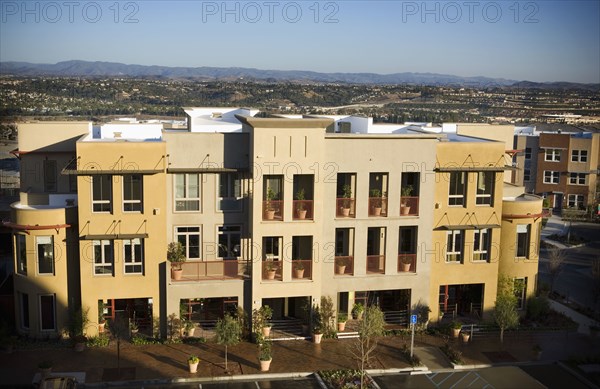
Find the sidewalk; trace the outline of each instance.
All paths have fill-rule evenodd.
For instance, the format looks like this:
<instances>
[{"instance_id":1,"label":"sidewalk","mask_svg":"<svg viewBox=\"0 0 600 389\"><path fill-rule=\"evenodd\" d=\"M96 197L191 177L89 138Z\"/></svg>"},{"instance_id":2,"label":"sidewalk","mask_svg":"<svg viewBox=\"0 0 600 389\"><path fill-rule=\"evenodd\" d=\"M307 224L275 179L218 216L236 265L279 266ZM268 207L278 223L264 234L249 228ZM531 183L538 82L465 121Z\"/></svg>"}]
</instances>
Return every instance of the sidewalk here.
<instances>
[{"instance_id":1,"label":"sidewalk","mask_svg":"<svg viewBox=\"0 0 600 389\"><path fill-rule=\"evenodd\" d=\"M117 345L113 342L107 348L92 348L78 353L70 348L16 350L12 354L0 353L0 385L30 385L37 370L37 364L45 359L53 361L53 372L85 372L87 384L120 381L152 381L168 383L176 379L204 381L226 377L224 366L224 347L211 343L196 345L177 344L136 346L123 342L121 346L121 370L117 370ZM307 341L282 341L273 343L273 360L270 373L260 373L256 345L245 342L229 348L229 370L236 376L283 374L305 375L318 370L357 368L347 348L353 340L328 340L317 345ZM476 338L466 345L456 340L449 340L462 353L466 365L483 366L523 363L532 363L534 356L532 349L534 344L538 344L543 348L542 361L564 360L572 356L594 355L600 347L600 339L591 339L583 334L560 332L556 333L540 333L518 338L507 336L502 346L497 338ZM413 371L408 363L402 359L399 349L405 344L410 345L410 338L401 336L383 337L373 359L372 369ZM420 356L429 370L451 369L452 365L436 347L444 343L443 339L426 335L417 335L415 345L416 355ZM197 374L189 374L186 359L192 354L199 355L201 362Z\"/></svg>"}]
</instances>

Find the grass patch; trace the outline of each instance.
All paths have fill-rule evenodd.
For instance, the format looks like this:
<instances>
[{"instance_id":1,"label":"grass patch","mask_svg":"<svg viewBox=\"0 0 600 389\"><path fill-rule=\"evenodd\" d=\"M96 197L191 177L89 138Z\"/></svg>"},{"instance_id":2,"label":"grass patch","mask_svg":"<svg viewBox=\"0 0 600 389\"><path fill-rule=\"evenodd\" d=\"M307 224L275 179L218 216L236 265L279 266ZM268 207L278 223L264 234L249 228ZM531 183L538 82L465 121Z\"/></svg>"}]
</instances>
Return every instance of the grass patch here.
<instances>
[{"instance_id":1,"label":"grass patch","mask_svg":"<svg viewBox=\"0 0 600 389\"><path fill-rule=\"evenodd\" d=\"M338 369L336 370L328 370L316 372L318 374L329 389L347 389L360 388L360 370L344 369ZM365 374L364 379L364 388L375 388L370 377Z\"/></svg>"}]
</instances>

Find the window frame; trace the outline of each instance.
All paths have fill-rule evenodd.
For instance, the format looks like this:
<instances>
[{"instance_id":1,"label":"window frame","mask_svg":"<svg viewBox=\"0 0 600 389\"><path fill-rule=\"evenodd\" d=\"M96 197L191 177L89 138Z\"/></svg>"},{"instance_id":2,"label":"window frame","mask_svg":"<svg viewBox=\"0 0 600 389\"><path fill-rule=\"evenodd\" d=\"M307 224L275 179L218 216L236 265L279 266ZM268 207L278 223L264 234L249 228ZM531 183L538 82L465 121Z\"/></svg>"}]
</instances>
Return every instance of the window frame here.
<instances>
[{"instance_id":1,"label":"window frame","mask_svg":"<svg viewBox=\"0 0 600 389\"><path fill-rule=\"evenodd\" d=\"M569 174L569 184L572 185L587 185L587 174L583 173L572 172L570 173Z\"/></svg>"},{"instance_id":2,"label":"window frame","mask_svg":"<svg viewBox=\"0 0 600 389\"><path fill-rule=\"evenodd\" d=\"M531 224L517 224L516 229L516 238L515 257L521 259L529 259L531 254ZM525 250L524 254L521 252L520 237L523 233L525 238L524 247L521 248ZM521 229L525 226L526 231L519 231L520 227Z\"/></svg>"},{"instance_id":3,"label":"window frame","mask_svg":"<svg viewBox=\"0 0 600 389\"><path fill-rule=\"evenodd\" d=\"M546 170L544 170L544 174L543 183L545 184L549 184L556 185L560 183L560 172L556 171ZM555 180L556 178L556 182L552 182ZM548 174L549 172L549 178L548 176L547 178Z\"/></svg>"},{"instance_id":4,"label":"window frame","mask_svg":"<svg viewBox=\"0 0 600 389\"><path fill-rule=\"evenodd\" d=\"M16 269L17 273L22 275L27 276L27 236L23 234L15 234L15 240L16 262Z\"/></svg>"},{"instance_id":5,"label":"window frame","mask_svg":"<svg viewBox=\"0 0 600 389\"><path fill-rule=\"evenodd\" d=\"M476 196L476 206L488 206L493 207L494 203L494 196L496 175L495 172L489 171L481 171L477 173ZM483 177L483 189L480 188L482 177Z\"/></svg>"},{"instance_id":6,"label":"window frame","mask_svg":"<svg viewBox=\"0 0 600 389\"><path fill-rule=\"evenodd\" d=\"M561 160L561 149L553 148L548 148L546 149L545 150L545 159L543 159L547 162L560 162Z\"/></svg>"},{"instance_id":7,"label":"window frame","mask_svg":"<svg viewBox=\"0 0 600 389\"><path fill-rule=\"evenodd\" d=\"M55 276L55 256L54 237L51 235L40 235L35 237L36 259L37 275L44 276ZM50 246L51 250L49 255L50 259L51 271L49 272L41 272L41 267L40 256L42 253L40 252L41 246ZM40 240L49 238L50 242L40 243ZM44 248L43 255L44 253L44 260L46 260L47 252Z\"/></svg>"},{"instance_id":8,"label":"window frame","mask_svg":"<svg viewBox=\"0 0 600 389\"><path fill-rule=\"evenodd\" d=\"M448 205L455 207L466 207L467 203L466 198L467 190L468 172L462 171L458 171L456 172L450 172L448 176L448 196L449 200ZM457 180L463 182L458 182L454 183ZM453 189L454 184L456 186L454 190ZM462 186L462 191L460 190Z\"/></svg>"},{"instance_id":9,"label":"window frame","mask_svg":"<svg viewBox=\"0 0 600 389\"><path fill-rule=\"evenodd\" d=\"M263 261L282 261L282 242L283 238L280 236L263 236ZM275 253L273 252L275 247L278 251Z\"/></svg>"},{"instance_id":10,"label":"window frame","mask_svg":"<svg viewBox=\"0 0 600 389\"><path fill-rule=\"evenodd\" d=\"M58 183L57 164L57 160L52 160L45 159L43 162L43 178L44 192L53 193L58 193Z\"/></svg>"},{"instance_id":11,"label":"window frame","mask_svg":"<svg viewBox=\"0 0 600 389\"><path fill-rule=\"evenodd\" d=\"M123 271L125 275L144 275L144 238L135 238L131 239L123 239ZM139 246L140 259L136 257L136 246ZM140 267L140 271L131 271L127 268L135 268L139 266ZM128 256L128 250L129 252L129 259Z\"/></svg>"},{"instance_id":12,"label":"window frame","mask_svg":"<svg viewBox=\"0 0 600 389\"><path fill-rule=\"evenodd\" d=\"M588 159L588 150L584 149L573 149L571 155L571 162L582 163L587 163Z\"/></svg>"},{"instance_id":13,"label":"window frame","mask_svg":"<svg viewBox=\"0 0 600 389\"><path fill-rule=\"evenodd\" d=\"M528 147L525 148L524 156L525 160L531 160L532 152L532 148Z\"/></svg>"},{"instance_id":14,"label":"window frame","mask_svg":"<svg viewBox=\"0 0 600 389\"><path fill-rule=\"evenodd\" d=\"M113 183L112 175L102 174L100 175L92 175L92 179L90 181L91 186L92 206L92 213L112 213L113 209L113 189L112 191ZM108 199L104 199L104 184L107 184L108 188ZM100 184L100 198L96 198L96 193L95 188ZM107 204L108 206L108 210L104 209ZM96 180L99 180L96 184ZM106 180L106 182L102 181Z\"/></svg>"},{"instance_id":15,"label":"window frame","mask_svg":"<svg viewBox=\"0 0 600 389\"><path fill-rule=\"evenodd\" d=\"M114 261L115 254L114 245L114 240L92 240L93 266L93 276L114 276ZM96 248L98 245L100 248L100 260L98 263ZM111 271L107 272L98 272L97 269L99 268L107 268ZM109 247L111 251L110 254L111 258L108 258L106 248Z\"/></svg>"},{"instance_id":16,"label":"window frame","mask_svg":"<svg viewBox=\"0 0 600 389\"><path fill-rule=\"evenodd\" d=\"M202 177L200 173L178 173L173 175L173 190L174 212L181 213L202 212L202 203L201 199L202 195L202 185L201 181ZM195 187L189 183L189 178L193 176L197 178L197 197L192 197L190 194L190 188ZM181 186L178 182L178 177L183 177L183 197L178 197L178 186ZM197 204L196 209L189 209L188 204ZM178 203L186 204L181 210Z\"/></svg>"},{"instance_id":17,"label":"window frame","mask_svg":"<svg viewBox=\"0 0 600 389\"><path fill-rule=\"evenodd\" d=\"M448 230L447 233L446 247L445 260L446 263L462 263L464 258L464 230ZM454 260L448 259L454 255L457 259ZM455 250L458 249L458 251Z\"/></svg>"},{"instance_id":18,"label":"window frame","mask_svg":"<svg viewBox=\"0 0 600 389\"><path fill-rule=\"evenodd\" d=\"M216 175L217 185L216 184L217 195L216 193L217 201L217 210L221 212L240 212L242 209L242 204L240 200L243 198L243 179L240 173L227 172L229 173L220 173ZM232 204L235 206L229 207L223 207L222 204ZM223 184L223 179L225 178L226 182L227 183ZM225 188L225 193L223 193L222 188ZM227 194L227 196L222 196L223 194Z\"/></svg>"},{"instance_id":19,"label":"window frame","mask_svg":"<svg viewBox=\"0 0 600 389\"><path fill-rule=\"evenodd\" d=\"M492 232L492 228L484 228L480 229L474 229L473 252L473 262L489 262L491 253ZM477 254L479 254L479 259L475 259Z\"/></svg>"},{"instance_id":20,"label":"window frame","mask_svg":"<svg viewBox=\"0 0 600 389\"><path fill-rule=\"evenodd\" d=\"M57 327L56 308L56 298L55 294L38 294L39 310L39 327L41 332L52 332L56 331ZM44 328L44 321L42 305L42 298L47 297L52 297L52 314L53 324L52 328Z\"/></svg>"},{"instance_id":21,"label":"window frame","mask_svg":"<svg viewBox=\"0 0 600 389\"><path fill-rule=\"evenodd\" d=\"M531 169L527 168L524 168L523 177L523 181L526 182L531 182Z\"/></svg>"},{"instance_id":22,"label":"window frame","mask_svg":"<svg viewBox=\"0 0 600 389\"><path fill-rule=\"evenodd\" d=\"M198 225L187 225L185 226L175 226L175 241L181 243L184 248L185 254L187 260L201 260L202 256L202 226ZM198 257L190 256L190 247L195 247L190 244L190 237L194 236L198 236Z\"/></svg>"},{"instance_id":23,"label":"window frame","mask_svg":"<svg viewBox=\"0 0 600 389\"><path fill-rule=\"evenodd\" d=\"M567 207L570 208L584 208L585 206L585 196L582 194L568 194L567 197Z\"/></svg>"},{"instance_id":24,"label":"window frame","mask_svg":"<svg viewBox=\"0 0 600 389\"><path fill-rule=\"evenodd\" d=\"M242 225L222 225L217 227L217 240L218 244L217 251L217 258L224 260L239 260L241 257L242 235ZM231 237L238 235L238 256L221 256L222 252L221 248L223 244L221 241L221 237L226 237L227 242L225 246L227 249L227 253L235 253L235 247L231 248L233 242ZM225 229L232 229L230 230L223 230Z\"/></svg>"},{"instance_id":25,"label":"window frame","mask_svg":"<svg viewBox=\"0 0 600 389\"><path fill-rule=\"evenodd\" d=\"M143 192L144 182L142 174L127 174L122 176L122 208L124 213L143 213ZM139 184L139 198L135 198L135 186ZM133 209L126 209L130 206ZM126 197L131 196L131 199Z\"/></svg>"}]
</instances>

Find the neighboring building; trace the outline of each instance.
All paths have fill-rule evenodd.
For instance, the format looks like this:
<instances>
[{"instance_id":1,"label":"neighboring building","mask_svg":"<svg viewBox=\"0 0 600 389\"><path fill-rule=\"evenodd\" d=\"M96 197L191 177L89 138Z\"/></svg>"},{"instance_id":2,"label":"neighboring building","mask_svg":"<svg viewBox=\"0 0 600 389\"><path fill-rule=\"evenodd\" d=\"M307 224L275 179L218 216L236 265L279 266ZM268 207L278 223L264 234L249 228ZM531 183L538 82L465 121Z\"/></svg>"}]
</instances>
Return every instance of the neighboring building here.
<instances>
[{"instance_id":1,"label":"neighboring building","mask_svg":"<svg viewBox=\"0 0 600 389\"><path fill-rule=\"evenodd\" d=\"M273 308L275 320L307 321L312 304L318 304L321 296L331 296L338 312L350 312L354 303L379 304L390 322L407 326L409 315L417 304L428 304L436 316L437 312L486 316L493 307L500 272L526 282L525 296L535 291L541 198L532 195L522 196L523 188L503 183L506 166L506 142L432 130L427 125L377 125L365 117L327 116L257 118L255 110L224 108L187 108L188 125L156 128L154 123L113 123L95 128L86 123L58 126L52 133L69 142L37 138L40 143L63 145L65 154L56 154L59 178L28 192L26 181L22 187L22 202L13 204L14 220L5 224L14 230L16 274L15 279L17 321L21 332L36 336L62 329L70 306L90 309L88 335L96 334L99 316L136 322L142 331L164 330L171 314L208 326L229 311L242 307L248 312L265 304ZM187 256L180 279L165 260L168 242L182 242ZM28 146L28 142L50 126L22 124L19 147L24 163L27 150L39 153L47 146ZM64 262L56 261L57 256L38 256L38 267L53 269L51 276L22 270L36 268L36 252L62 252L71 242L74 249ZM31 206L33 199L51 197L52 183L68 193L55 208ZM46 328L47 316L37 316L38 305L54 315L54 328ZM53 305L37 296L53 295Z\"/></svg>"}]
</instances>

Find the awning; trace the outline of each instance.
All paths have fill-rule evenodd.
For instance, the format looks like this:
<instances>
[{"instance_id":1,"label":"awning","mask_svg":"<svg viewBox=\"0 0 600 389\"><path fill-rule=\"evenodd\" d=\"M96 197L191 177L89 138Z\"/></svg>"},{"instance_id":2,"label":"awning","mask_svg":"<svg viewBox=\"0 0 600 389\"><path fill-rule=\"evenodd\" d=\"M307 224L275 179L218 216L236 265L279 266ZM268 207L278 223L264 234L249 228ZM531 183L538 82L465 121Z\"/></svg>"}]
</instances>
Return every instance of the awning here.
<instances>
[{"instance_id":1,"label":"awning","mask_svg":"<svg viewBox=\"0 0 600 389\"><path fill-rule=\"evenodd\" d=\"M57 230L63 228L69 228L72 226L69 224L43 225L24 225L6 221L1 222L4 226L15 230L24 231L27 233L32 230Z\"/></svg>"},{"instance_id":2,"label":"awning","mask_svg":"<svg viewBox=\"0 0 600 389\"><path fill-rule=\"evenodd\" d=\"M476 229L487 229L500 228L502 227L498 224L481 224L472 226Z\"/></svg>"},{"instance_id":3,"label":"awning","mask_svg":"<svg viewBox=\"0 0 600 389\"><path fill-rule=\"evenodd\" d=\"M434 171L439 172L459 172L463 171L470 172L486 171L501 172L505 170L512 169L512 167L502 166L475 166L477 167L469 166L463 166L461 167L439 167L434 169Z\"/></svg>"},{"instance_id":4,"label":"awning","mask_svg":"<svg viewBox=\"0 0 600 389\"><path fill-rule=\"evenodd\" d=\"M437 230L464 230L485 229L500 228L501 226L497 224L479 224L475 225L469 224L471 225L453 225L441 226L434 229Z\"/></svg>"},{"instance_id":5,"label":"awning","mask_svg":"<svg viewBox=\"0 0 600 389\"><path fill-rule=\"evenodd\" d=\"M236 168L214 167L200 167L196 168L171 168L167 169L167 173L173 174L184 173L229 173L244 172L249 170L246 168Z\"/></svg>"},{"instance_id":6,"label":"awning","mask_svg":"<svg viewBox=\"0 0 600 389\"><path fill-rule=\"evenodd\" d=\"M144 239L148 238L148 234L144 233L145 234L101 234L93 235L95 234L85 235L79 237L84 240L116 240L139 239Z\"/></svg>"},{"instance_id":7,"label":"awning","mask_svg":"<svg viewBox=\"0 0 600 389\"><path fill-rule=\"evenodd\" d=\"M73 158L61 171L61 175L80 175L84 176L95 175L119 175L134 174L151 175L163 172L163 169L141 169L134 164L126 164L123 168L107 169L101 169L91 165L87 165L82 169L78 169L77 164L77 158Z\"/></svg>"}]
</instances>

